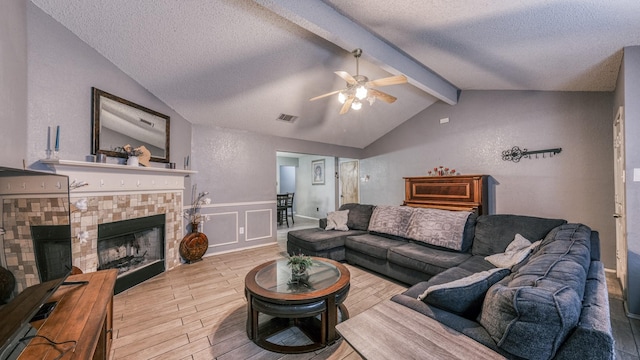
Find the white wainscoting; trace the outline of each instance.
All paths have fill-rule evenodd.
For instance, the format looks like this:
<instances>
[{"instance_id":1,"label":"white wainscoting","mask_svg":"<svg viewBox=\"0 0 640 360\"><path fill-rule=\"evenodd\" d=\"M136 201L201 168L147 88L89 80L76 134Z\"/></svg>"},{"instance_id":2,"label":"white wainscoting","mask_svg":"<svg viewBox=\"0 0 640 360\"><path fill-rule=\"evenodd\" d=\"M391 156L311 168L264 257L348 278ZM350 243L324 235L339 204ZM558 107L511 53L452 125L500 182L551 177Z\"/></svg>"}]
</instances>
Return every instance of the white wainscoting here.
<instances>
[{"instance_id":1,"label":"white wainscoting","mask_svg":"<svg viewBox=\"0 0 640 360\"><path fill-rule=\"evenodd\" d=\"M276 205L275 201L260 201L225 203L215 203L203 205L200 210L201 215L207 216L209 220L204 222L202 230L207 236L209 240L209 247L206 256L259 246L277 242L275 217ZM190 206L185 206L183 210L187 210Z\"/></svg>"},{"instance_id":2,"label":"white wainscoting","mask_svg":"<svg viewBox=\"0 0 640 360\"><path fill-rule=\"evenodd\" d=\"M207 236L209 240L209 248L213 248L221 246L235 244L239 243L238 226L238 222L239 212L235 211L230 212L214 213L207 214L209 220L203 224L203 231Z\"/></svg>"},{"instance_id":3,"label":"white wainscoting","mask_svg":"<svg viewBox=\"0 0 640 360\"><path fill-rule=\"evenodd\" d=\"M273 209L262 209L260 210L250 210L245 212L246 236L246 242L254 241L273 237Z\"/></svg>"}]
</instances>

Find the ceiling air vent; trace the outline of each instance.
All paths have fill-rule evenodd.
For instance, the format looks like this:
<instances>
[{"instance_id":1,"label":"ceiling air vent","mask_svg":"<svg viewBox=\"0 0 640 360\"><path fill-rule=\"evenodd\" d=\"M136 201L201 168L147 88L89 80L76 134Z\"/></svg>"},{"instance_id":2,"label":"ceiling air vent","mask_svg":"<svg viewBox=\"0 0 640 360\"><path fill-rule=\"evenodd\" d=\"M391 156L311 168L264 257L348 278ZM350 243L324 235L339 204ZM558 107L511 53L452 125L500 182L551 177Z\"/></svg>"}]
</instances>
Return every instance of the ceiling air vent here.
<instances>
[{"instance_id":1,"label":"ceiling air vent","mask_svg":"<svg viewBox=\"0 0 640 360\"><path fill-rule=\"evenodd\" d=\"M277 119L278 120L292 123L299 117L297 116L286 114L280 114Z\"/></svg>"}]
</instances>

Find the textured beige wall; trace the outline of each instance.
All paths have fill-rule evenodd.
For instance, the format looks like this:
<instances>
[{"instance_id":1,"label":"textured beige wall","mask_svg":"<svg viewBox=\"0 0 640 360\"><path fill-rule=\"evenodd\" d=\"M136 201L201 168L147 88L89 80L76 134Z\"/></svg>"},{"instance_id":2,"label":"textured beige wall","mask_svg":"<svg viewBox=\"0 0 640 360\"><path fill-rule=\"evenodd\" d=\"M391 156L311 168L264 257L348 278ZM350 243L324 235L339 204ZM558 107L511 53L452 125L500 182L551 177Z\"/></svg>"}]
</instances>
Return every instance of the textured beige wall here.
<instances>
[{"instance_id":1,"label":"textured beige wall","mask_svg":"<svg viewBox=\"0 0 640 360\"><path fill-rule=\"evenodd\" d=\"M371 175L368 182L361 182L361 198L363 203L386 204L400 204L404 197L404 183L402 177L427 175L427 169L441 165L454 168L463 174L486 174L492 177L490 209L493 213L506 213L557 218L583 223L600 232L602 258L606 268L615 269L615 228L612 216L614 208L612 111L613 93L598 92L483 91L463 91L458 104L454 106L438 103L409 120L366 149L366 158L360 162L360 176ZM535 150L562 147L562 153L552 158L523 159L518 163L502 160L501 152L515 146ZM441 118L450 118L448 123L440 124Z\"/></svg>"},{"instance_id":2,"label":"textured beige wall","mask_svg":"<svg viewBox=\"0 0 640 360\"><path fill-rule=\"evenodd\" d=\"M0 142L0 165L12 167L22 168L22 160L27 158L27 146L28 142L27 127L27 31L26 8L27 0L7 0L2 2L2 9L0 13Z\"/></svg>"}]
</instances>

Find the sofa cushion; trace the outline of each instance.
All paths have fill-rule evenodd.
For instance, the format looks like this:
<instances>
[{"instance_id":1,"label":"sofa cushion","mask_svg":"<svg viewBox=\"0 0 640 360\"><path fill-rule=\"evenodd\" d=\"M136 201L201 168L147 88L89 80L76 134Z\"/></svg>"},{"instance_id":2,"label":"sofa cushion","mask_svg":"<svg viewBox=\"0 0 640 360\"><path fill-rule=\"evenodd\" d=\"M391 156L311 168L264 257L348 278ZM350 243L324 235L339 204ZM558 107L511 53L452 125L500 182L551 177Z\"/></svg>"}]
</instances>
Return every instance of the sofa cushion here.
<instances>
[{"instance_id":1,"label":"sofa cushion","mask_svg":"<svg viewBox=\"0 0 640 360\"><path fill-rule=\"evenodd\" d=\"M389 239L384 237L378 236L371 234L363 234L365 235L351 236L347 237L345 241L345 247L349 249L354 250L379 259L387 259L387 250L392 247L398 246L407 243L407 241Z\"/></svg>"},{"instance_id":2,"label":"sofa cushion","mask_svg":"<svg viewBox=\"0 0 640 360\"><path fill-rule=\"evenodd\" d=\"M485 257L485 259L495 266L505 268L510 268L521 263L531 252L535 248L540 244L540 240L532 244L531 242L518 233L514 239L507 247L504 253L495 254Z\"/></svg>"},{"instance_id":3,"label":"sofa cushion","mask_svg":"<svg viewBox=\"0 0 640 360\"><path fill-rule=\"evenodd\" d=\"M463 249L463 236L467 220L471 212L465 211L454 211L438 209L424 208L416 208L412 213L407 233L407 238L418 241L459 251Z\"/></svg>"},{"instance_id":4,"label":"sofa cushion","mask_svg":"<svg viewBox=\"0 0 640 360\"><path fill-rule=\"evenodd\" d=\"M553 229L540 244L523 265L519 266L517 270L518 277L513 282L513 286L543 286L547 283L555 282L560 283L571 288L582 298L584 294L584 288L590 263L590 228L580 224L566 224Z\"/></svg>"},{"instance_id":5,"label":"sofa cushion","mask_svg":"<svg viewBox=\"0 0 640 360\"><path fill-rule=\"evenodd\" d=\"M349 203L340 206L339 210L349 210L347 225L349 229L360 230L367 230L369 226L370 219L372 215L373 209L376 207L373 205L369 205L353 203Z\"/></svg>"},{"instance_id":6,"label":"sofa cushion","mask_svg":"<svg viewBox=\"0 0 640 360\"><path fill-rule=\"evenodd\" d=\"M435 283L440 279L430 279L434 284L429 286L423 293L418 296L418 299L435 306L469 318L475 318L479 312L484 298L487 291L490 287L510 273L509 269L501 268L496 268L471 274L451 281L442 283ZM443 274L448 272L465 271L455 267L435 276L443 278Z\"/></svg>"},{"instance_id":7,"label":"sofa cushion","mask_svg":"<svg viewBox=\"0 0 640 360\"><path fill-rule=\"evenodd\" d=\"M403 206L376 206L372 213L372 214L368 230L370 231L397 236L406 237L411 215L413 212L414 208Z\"/></svg>"},{"instance_id":8,"label":"sofa cushion","mask_svg":"<svg viewBox=\"0 0 640 360\"><path fill-rule=\"evenodd\" d=\"M470 254L451 251L432 247L416 243L408 243L403 245L389 248L387 258L389 262L395 264L430 275L435 275L460 264L471 256Z\"/></svg>"},{"instance_id":9,"label":"sofa cushion","mask_svg":"<svg viewBox=\"0 0 640 360\"><path fill-rule=\"evenodd\" d=\"M327 225L324 230L330 230L347 231L350 229L347 225L349 210L344 210L340 211L336 211L328 213L327 220Z\"/></svg>"},{"instance_id":10,"label":"sofa cushion","mask_svg":"<svg viewBox=\"0 0 640 360\"><path fill-rule=\"evenodd\" d=\"M473 211L468 217L465 225L462 244L461 252L465 252L469 251L473 243L475 235L475 230L478 214Z\"/></svg>"},{"instance_id":11,"label":"sofa cushion","mask_svg":"<svg viewBox=\"0 0 640 360\"><path fill-rule=\"evenodd\" d=\"M483 256L472 256L457 266L460 268L466 270L470 272L478 272L488 270L494 268L495 266L485 260Z\"/></svg>"},{"instance_id":12,"label":"sofa cushion","mask_svg":"<svg viewBox=\"0 0 640 360\"><path fill-rule=\"evenodd\" d=\"M560 346L577 324L581 313L587 273L590 263L590 228L580 224L566 224L553 229L542 242L538 248L518 270L496 284L487 292L479 320L500 348L514 355L531 359L549 359L553 357Z\"/></svg>"},{"instance_id":13,"label":"sofa cushion","mask_svg":"<svg viewBox=\"0 0 640 360\"><path fill-rule=\"evenodd\" d=\"M498 253L503 253L508 245L514 238L517 233L528 239L536 240L544 238L553 228L566 223L566 220L558 219L550 219L526 216L514 215L482 215L477 218L475 230L475 235L472 247L472 254L486 256Z\"/></svg>"},{"instance_id":14,"label":"sofa cushion","mask_svg":"<svg viewBox=\"0 0 640 360\"><path fill-rule=\"evenodd\" d=\"M614 339L612 333L609 300L604 266L601 262L592 260L588 274L579 322L572 334L562 345L555 356L556 360L585 359L615 359ZM588 357L583 353L588 350Z\"/></svg>"}]
</instances>

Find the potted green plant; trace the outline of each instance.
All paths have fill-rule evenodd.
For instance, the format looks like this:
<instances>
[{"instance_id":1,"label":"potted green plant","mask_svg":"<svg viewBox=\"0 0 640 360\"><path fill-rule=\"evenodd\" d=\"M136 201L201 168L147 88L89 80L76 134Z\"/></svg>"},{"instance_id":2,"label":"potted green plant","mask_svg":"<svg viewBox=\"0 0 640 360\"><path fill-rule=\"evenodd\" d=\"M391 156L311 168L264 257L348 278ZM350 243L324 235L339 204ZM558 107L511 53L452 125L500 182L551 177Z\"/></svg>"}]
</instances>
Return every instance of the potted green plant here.
<instances>
[{"instance_id":1,"label":"potted green plant","mask_svg":"<svg viewBox=\"0 0 640 360\"><path fill-rule=\"evenodd\" d=\"M295 279L303 277L306 275L308 269L313 266L313 262L312 258L303 254L299 254L297 255L293 255L289 257L287 264L291 269L292 279L296 280Z\"/></svg>"}]
</instances>

